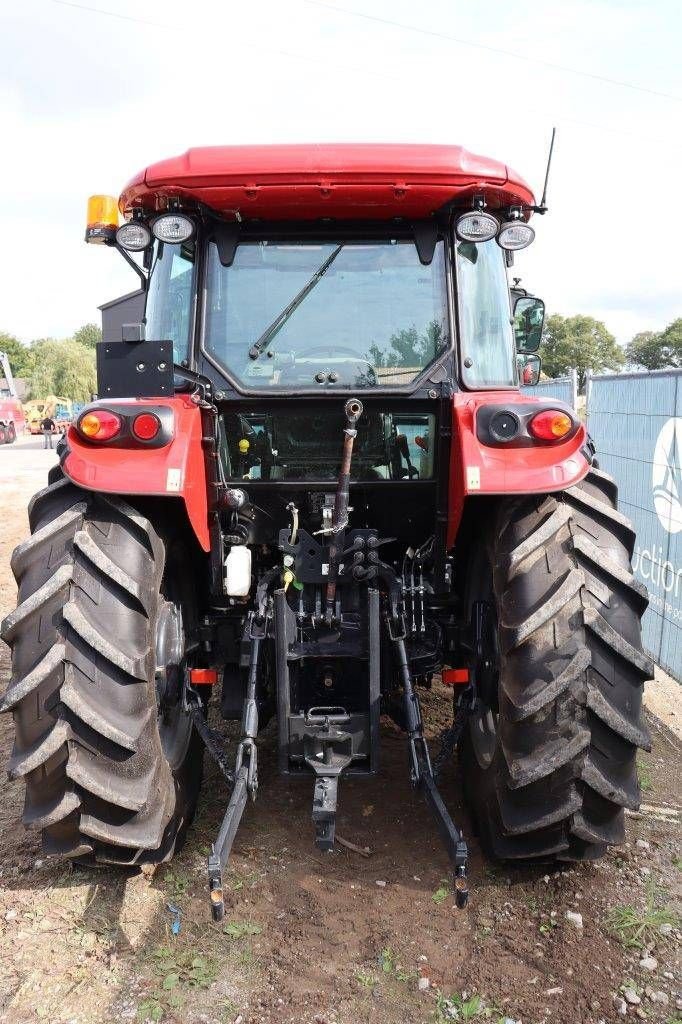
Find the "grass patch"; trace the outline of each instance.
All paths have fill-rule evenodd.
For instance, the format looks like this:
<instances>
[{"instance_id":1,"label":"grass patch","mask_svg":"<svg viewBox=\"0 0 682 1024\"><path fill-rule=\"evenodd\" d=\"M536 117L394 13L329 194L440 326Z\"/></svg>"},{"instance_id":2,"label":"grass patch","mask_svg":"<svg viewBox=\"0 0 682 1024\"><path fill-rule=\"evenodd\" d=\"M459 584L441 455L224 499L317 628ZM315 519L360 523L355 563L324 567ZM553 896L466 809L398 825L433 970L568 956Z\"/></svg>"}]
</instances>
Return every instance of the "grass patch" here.
<instances>
[{"instance_id":1,"label":"grass patch","mask_svg":"<svg viewBox=\"0 0 682 1024\"><path fill-rule=\"evenodd\" d=\"M400 982L406 982L413 980L417 977L416 972L412 971L405 971L398 963L395 955L390 947L383 948L378 957L379 963L382 973L392 980L396 980Z\"/></svg>"},{"instance_id":2,"label":"grass patch","mask_svg":"<svg viewBox=\"0 0 682 1024\"><path fill-rule=\"evenodd\" d=\"M644 909L638 909L630 905L617 905L610 910L607 916L607 927L621 942L627 948L643 948L647 940L655 935L659 926L667 923L674 927L678 926L678 917L669 909L662 904L666 894L654 883L648 883L646 890L646 900Z\"/></svg>"},{"instance_id":3,"label":"grass patch","mask_svg":"<svg viewBox=\"0 0 682 1024\"><path fill-rule=\"evenodd\" d=\"M374 988L378 981L375 975L365 971L360 970L355 973L355 979L363 988L370 989Z\"/></svg>"},{"instance_id":4,"label":"grass patch","mask_svg":"<svg viewBox=\"0 0 682 1024\"><path fill-rule=\"evenodd\" d=\"M163 882L167 895L174 901L182 899L188 893L190 886L190 879L182 873L169 871L164 875Z\"/></svg>"},{"instance_id":5,"label":"grass patch","mask_svg":"<svg viewBox=\"0 0 682 1024\"><path fill-rule=\"evenodd\" d=\"M220 963L219 958L208 955L196 955L193 951L172 949L171 947L159 946L150 954L149 961L152 971L156 977L156 986L138 1007L138 1017L143 1020L161 1021L166 1015L181 1008L189 992L196 989L207 989L216 979Z\"/></svg>"},{"instance_id":6,"label":"grass patch","mask_svg":"<svg viewBox=\"0 0 682 1024\"><path fill-rule=\"evenodd\" d=\"M648 792L652 790L653 784L651 772L647 764L641 761L637 761L637 773L640 789L643 792Z\"/></svg>"},{"instance_id":7,"label":"grass patch","mask_svg":"<svg viewBox=\"0 0 682 1024\"><path fill-rule=\"evenodd\" d=\"M488 1005L482 997L476 994L469 996L465 993L446 996L439 992L437 998L435 1017L437 1024L450 1024L454 1021L465 1021L479 1019L493 1019L497 1021L502 1020L501 1012L498 1008Z\"/></svg>"},{"instance_id":8,"label":"grass patch","mask_svg":"<svg viewBox=\"0 0 682 1024\"><path fill-rule=\"evenodd\" d=\"M389 947L385 947L379 955L379 961L383 974L390 974L394 972L395 968L395 958L393 952Z\"/></svg>"},{"instance_id":9,"label":"grass patch","mask_svg":"<svg viewBox=\"0 0 682 1024\"><path fill-rule=\"evenodd\" d=\"M247 936L252 936L259 935L262 930L258 925L247 922L232 921L224 925L222 929L223 933L233 940L238 940Z\"/></svg>"},{"instance_id":10,"label":"grass patch","mask_svg":"<svg viewBox=\"0 0 682 1024\"><path fill-rule=\"evenodd\" d=\"M451 892L449 881L446 879L442 879L438 888L432 893L431 898L433 902L437 905L442 903L450 896Z\"/></svg>"}]
</instances>

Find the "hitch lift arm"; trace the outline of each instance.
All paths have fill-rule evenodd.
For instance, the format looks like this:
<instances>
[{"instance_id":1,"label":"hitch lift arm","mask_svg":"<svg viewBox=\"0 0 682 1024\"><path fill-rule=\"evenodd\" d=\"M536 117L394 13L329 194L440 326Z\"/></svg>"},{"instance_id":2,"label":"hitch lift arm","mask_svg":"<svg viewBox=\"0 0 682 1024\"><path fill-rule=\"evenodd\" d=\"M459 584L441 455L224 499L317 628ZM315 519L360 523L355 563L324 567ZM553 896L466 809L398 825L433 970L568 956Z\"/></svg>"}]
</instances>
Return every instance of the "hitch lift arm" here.
<instances>
[{"instance_id":1,"label":"hitch lift arm","mask_svg":"<svg viewBox=\"0 0 682 1024\"><path fill-rule=\"evenodd\" d=\"M448 811L438 789L423 728L418 695L413 687L405 643L406 630L402 617L386 616L386 622L389 638L392 643L403 688L405 724L408 737L410 760L410 777L413 785L421 790L432 813L443 842L453 865L455 897L456 906L461 909L467 905L469 893L467 878L468 849L462 831L458 829Z\"/></svg>"},{"instance_id":2,"label":"hitch lift arm","mask_svg":"<svg viewBox=\"0 0 682 1024\"><path fill-rule=\"evenodd\" d=\"M259 660L262 642L266 635L269 616L266 614L259 622L255 612L248 616L247 626L250 643L249 671L242 718L242 737L237 749L235 769L233 774L225 771L220 760L218 762L228 782L233 782L233 790L221 825L207 862L209 893L213 921L221 921L224 915L223 873L230 855L233 843L249 797L255 801L258 786L257 751L255 740L258 730L258 710L256 696ZM211 753L216 757L212 747L207 744Z\"/></svg>"}]
</instances>

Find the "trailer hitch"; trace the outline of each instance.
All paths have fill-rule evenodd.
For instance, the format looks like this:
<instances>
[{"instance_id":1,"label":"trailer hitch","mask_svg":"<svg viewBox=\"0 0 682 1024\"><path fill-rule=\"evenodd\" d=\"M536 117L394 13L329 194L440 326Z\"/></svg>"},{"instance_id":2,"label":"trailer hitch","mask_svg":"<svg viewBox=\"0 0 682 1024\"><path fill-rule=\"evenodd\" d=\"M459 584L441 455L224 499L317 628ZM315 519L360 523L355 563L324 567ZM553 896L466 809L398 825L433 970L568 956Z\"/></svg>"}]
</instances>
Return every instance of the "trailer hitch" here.
<instances>
[{"instance_id":1,"label":"trailer hitch","mask_svg":"<svg viewBox=\"0 0 682 1024\"><path fill-rule=\"evenodd\" d=\"M315 782L312 817L315 830L315 845L322 851L331 851L334 846L339 777L352 760L352 737L340 727L350 719L348 713L341 707L313 707L306 713L305 720L306 732L303 739L304 759L315 775Z\"/></svg>"}]
</instances>

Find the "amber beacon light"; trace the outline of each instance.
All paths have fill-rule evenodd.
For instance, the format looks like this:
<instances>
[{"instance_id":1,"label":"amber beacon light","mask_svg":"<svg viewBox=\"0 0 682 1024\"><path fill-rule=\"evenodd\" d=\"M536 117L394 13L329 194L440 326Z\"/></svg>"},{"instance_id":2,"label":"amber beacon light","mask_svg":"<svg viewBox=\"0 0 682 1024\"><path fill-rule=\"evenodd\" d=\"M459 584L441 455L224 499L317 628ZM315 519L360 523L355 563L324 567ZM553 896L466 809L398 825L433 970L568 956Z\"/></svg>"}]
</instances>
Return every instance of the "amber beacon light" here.
<instances>
[{"instance_id":1,"label":"amber beacon light","mask_svg":"<svg viewBox=\"0 0 682 1024\"><path fill-rule=\"evenodd\" d=\"M116 232L118 228L118 205L115 197L104 195L95 195L88 198L85 241L90 243L105 244L110 243L115 240Z\"/></svg>"}]
</instances>

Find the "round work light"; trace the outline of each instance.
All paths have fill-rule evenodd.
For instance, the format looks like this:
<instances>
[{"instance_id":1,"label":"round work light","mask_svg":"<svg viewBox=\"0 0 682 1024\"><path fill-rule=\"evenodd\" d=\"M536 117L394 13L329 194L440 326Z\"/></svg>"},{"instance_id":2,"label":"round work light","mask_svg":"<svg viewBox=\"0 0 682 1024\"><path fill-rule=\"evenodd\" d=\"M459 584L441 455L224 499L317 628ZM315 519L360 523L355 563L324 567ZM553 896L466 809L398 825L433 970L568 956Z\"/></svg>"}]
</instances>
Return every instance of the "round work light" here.
<instances>
[{"instance_id":1,"label":"round work light","mask_svg":"<svg viewBox=\"0 0 682 1024\"><path fill-rule=\"evenodd\" d=\"M152 229L154 236L160 241L170 244L180 244L190 239L194 233L194 225L192 220L185 216L177 214L162 215L153 222Z\"/></svg>"},{"instance_id":2,"label":"round work light","mask_svg":"<svg viewBox=\"0 0 682 1024\"><path fill-rule=\"evenodd\" d=\"M116 233L116 241L123 248L127 250L136 252L141 251L147 248L151 241L151 232L147 226L139 222L131 221L119 227Z\"/></svg>"},{"instance_id":3,"label":"round work light","mask_svg":"<svg viewBox=\"0 0 682 1024\"><path fill-rule=\"evenodd\" d=\"M487 241L495 237L499 228L499 223L493 215L480 211L472 211L462 215L458 220L455 228L458 239L462 241L481 242Z\"/></svg>"},{"instance_id":4,"label":"round work light","mask_svg":"<svg viewBox=\"0 0 682 1024\"><path fill-rule=\"evenodd\" d=\"M535 237L535 230L523 221L509 221L502 225L497 236L497 242L504 250L519 250L524 248L531 244Z\"/></svg>"}]
</instances>

